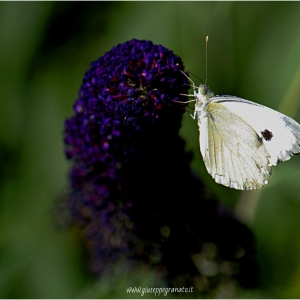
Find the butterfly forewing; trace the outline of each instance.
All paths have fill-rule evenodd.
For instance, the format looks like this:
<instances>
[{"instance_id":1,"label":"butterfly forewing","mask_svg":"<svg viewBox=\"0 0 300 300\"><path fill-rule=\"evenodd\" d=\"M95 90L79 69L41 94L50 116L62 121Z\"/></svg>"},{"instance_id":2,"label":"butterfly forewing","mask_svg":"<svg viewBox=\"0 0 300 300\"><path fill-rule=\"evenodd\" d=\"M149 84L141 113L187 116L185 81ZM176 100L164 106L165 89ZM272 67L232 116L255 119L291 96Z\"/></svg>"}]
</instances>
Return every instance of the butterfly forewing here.
<instances>
[{"instance_id":1,"label":"butterfly forewing","mask_svg":"<svg viewBox=\"0 0 300 300\"><path fill-rule=\"evenodd\" d=\"M300 125L295 121L287 116L267 107L258 104L241 98L228 96L212 97L211 99L212 103L218 103L224 106L251 126L262 139L270 156L270 161L272 165L276 165L279 162L289 160L291 156L300 152Z\"/></svg>"},{"instance_id":2,"label":"butterfly forewing","mask_svg":"<svg viewBox=\"0 0 300 300\"><path fill-rule=\"evenodd\" d=\"M221 103L216 102L212 102L206 106L206 114L199 117L200 141L200 147L206 168L216 182L234 188L243 190L246 189L258 189L267 183L267 178L270 172L270 167L269 154L261 138L251 126Z\"/></svg>"}]
</instances>

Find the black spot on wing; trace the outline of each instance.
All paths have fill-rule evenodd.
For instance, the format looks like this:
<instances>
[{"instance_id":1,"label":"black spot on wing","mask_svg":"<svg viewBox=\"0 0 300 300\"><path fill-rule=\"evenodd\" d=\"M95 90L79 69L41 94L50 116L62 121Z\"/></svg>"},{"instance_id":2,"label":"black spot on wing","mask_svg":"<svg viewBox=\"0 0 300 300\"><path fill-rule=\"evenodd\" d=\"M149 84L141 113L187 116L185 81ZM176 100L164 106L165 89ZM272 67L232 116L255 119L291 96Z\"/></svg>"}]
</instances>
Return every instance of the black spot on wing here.
<instances>
[{"instance_id":1,"label":"black spot on wing","mask_svg":"<svg viewBox=\"0 0 300 300\"><path fill-rule=\"evenodd\" d=\"M272 139L273 135L273 133L266 129L265 130L261 132L261 133L263 137L266 141L270 141Z\"/></svg>"}]
</instances>

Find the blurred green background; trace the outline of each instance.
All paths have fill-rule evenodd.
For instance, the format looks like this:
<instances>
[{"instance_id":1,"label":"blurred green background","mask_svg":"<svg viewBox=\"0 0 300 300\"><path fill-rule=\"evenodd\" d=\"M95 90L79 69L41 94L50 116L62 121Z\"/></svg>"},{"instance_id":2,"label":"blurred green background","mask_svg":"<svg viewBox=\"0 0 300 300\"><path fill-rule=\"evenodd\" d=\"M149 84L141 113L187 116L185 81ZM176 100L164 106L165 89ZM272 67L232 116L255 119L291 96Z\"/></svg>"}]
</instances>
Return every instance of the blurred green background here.
<instances>
[{"instance_id":1,"label":"blurred green background","mask_svg":"<svg viewBox=\"0 0 300 300\"><path fill-rule=\"evenodd\" d=\"M205 80L205 35L210 36L208 56L208 84L215 94L229 94L239 96L272 107L300 121L300 2L69 2L0 2L0 8L0 238L0 298L139 297L125 292L125 286L148 285L153 274L145 271L135 277L117 273L115 281L109 283L103 278L96 284L86 270L83 249L79 242L79 233L75 230L61 230L53 221L53 207L67 191L68 185L67 174L70 167L63 154L63 120L72 115L72 105L76 97L85 71L89 68L89 64L114 46L133 38L151 40L172 50L181 57L187 69ZM269 185L258 192L240 192L217 185L206 173L198 148L198 129L196 122L185 113L180 134L187 142L186 148L194 153L193 167L220 201L231 208L241 221L248 224L255 234L261 273L261 287L253 291L237 290L237 298L300 298L300 158L296 157L274 169ZM197 85L200 80L193 78Z\"/></svg>"}]
</instances>

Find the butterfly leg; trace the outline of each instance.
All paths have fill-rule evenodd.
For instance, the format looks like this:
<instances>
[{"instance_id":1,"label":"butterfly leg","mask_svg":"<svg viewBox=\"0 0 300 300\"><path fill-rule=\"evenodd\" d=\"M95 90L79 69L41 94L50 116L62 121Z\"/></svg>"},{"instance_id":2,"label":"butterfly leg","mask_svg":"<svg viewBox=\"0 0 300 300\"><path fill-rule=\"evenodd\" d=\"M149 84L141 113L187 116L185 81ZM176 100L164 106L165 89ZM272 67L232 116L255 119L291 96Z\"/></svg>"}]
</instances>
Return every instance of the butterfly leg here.
<instances>
[{"instance_id":1,"label":"butterfly leg","mask_svg":"<svg viewBox=\"0 0 300 300\"><path fill-rule=\"evenodd\" d=\"M197 100L195 99L187 101L184 101L186 102L180 101L170 100L177 103L179 103L184 104L192 102L195 102ZM179 95L183 95L185 96L187 95L181 94Z\"/></svg>"},{"instance_id":2,"label":"butterfly leg","mask_svg":"<svg viewBox=\"0 0 300 300\"><path fill-rule=\"evenodd\" d=\"M193 94L181 94L179 95L190 97L195 97L195 95Z\"/></svg>"},{"instance_id":3,"label":"butterfly leg","mask_svg":"<svg viewBox=\"0 0 300 300\"><path fill-rule=\"evenodd\" d=\"M193 91L194 91L194 95L193 95L194 97L197 93L197 90L195 85L192 79L186 75L182 70L181 72L189 81L190 82L192 83Z\"/></svg>"}]
</instances>

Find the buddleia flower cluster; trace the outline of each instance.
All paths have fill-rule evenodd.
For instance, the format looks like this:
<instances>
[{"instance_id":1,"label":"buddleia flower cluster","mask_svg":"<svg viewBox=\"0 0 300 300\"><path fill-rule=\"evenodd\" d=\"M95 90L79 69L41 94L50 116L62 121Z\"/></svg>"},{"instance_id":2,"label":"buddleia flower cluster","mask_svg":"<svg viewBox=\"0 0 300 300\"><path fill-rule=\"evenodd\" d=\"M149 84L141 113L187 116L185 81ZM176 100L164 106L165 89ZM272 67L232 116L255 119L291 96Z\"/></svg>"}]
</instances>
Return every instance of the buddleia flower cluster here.
<instances>
[{"instance_id":1,"label":"buddleia flower cluster","mask_svg":"<svg viewBox=\"0 0 300 300\"><path fill-rule=\"evenodd\" d=\"M90 267L95 276L99 276L120 261L127 261L129 268L142 264L146 265L157 271L169 287L177 287L181 285L194 286L194 294L188 297L222 295L222 290L229 286L253 287L257 285L257 266L255 259L254 239L250 230L235 219L228 210L218 204L209 194L200 180L194 176L190 168L191 154L184 151L185 144L178 134L185 109L181 102L188 100L183 94L187 94L189 87L181 58L161 45L156 45L149 41L133 39L113 48L91 64L85 75L76 101L73 108L73 116L65 121L65 156L71 161L70 182L70 192L66 200L66 206L71 215L72 224L80 228L89 257Z\"/></svg>"}]
</instances>

